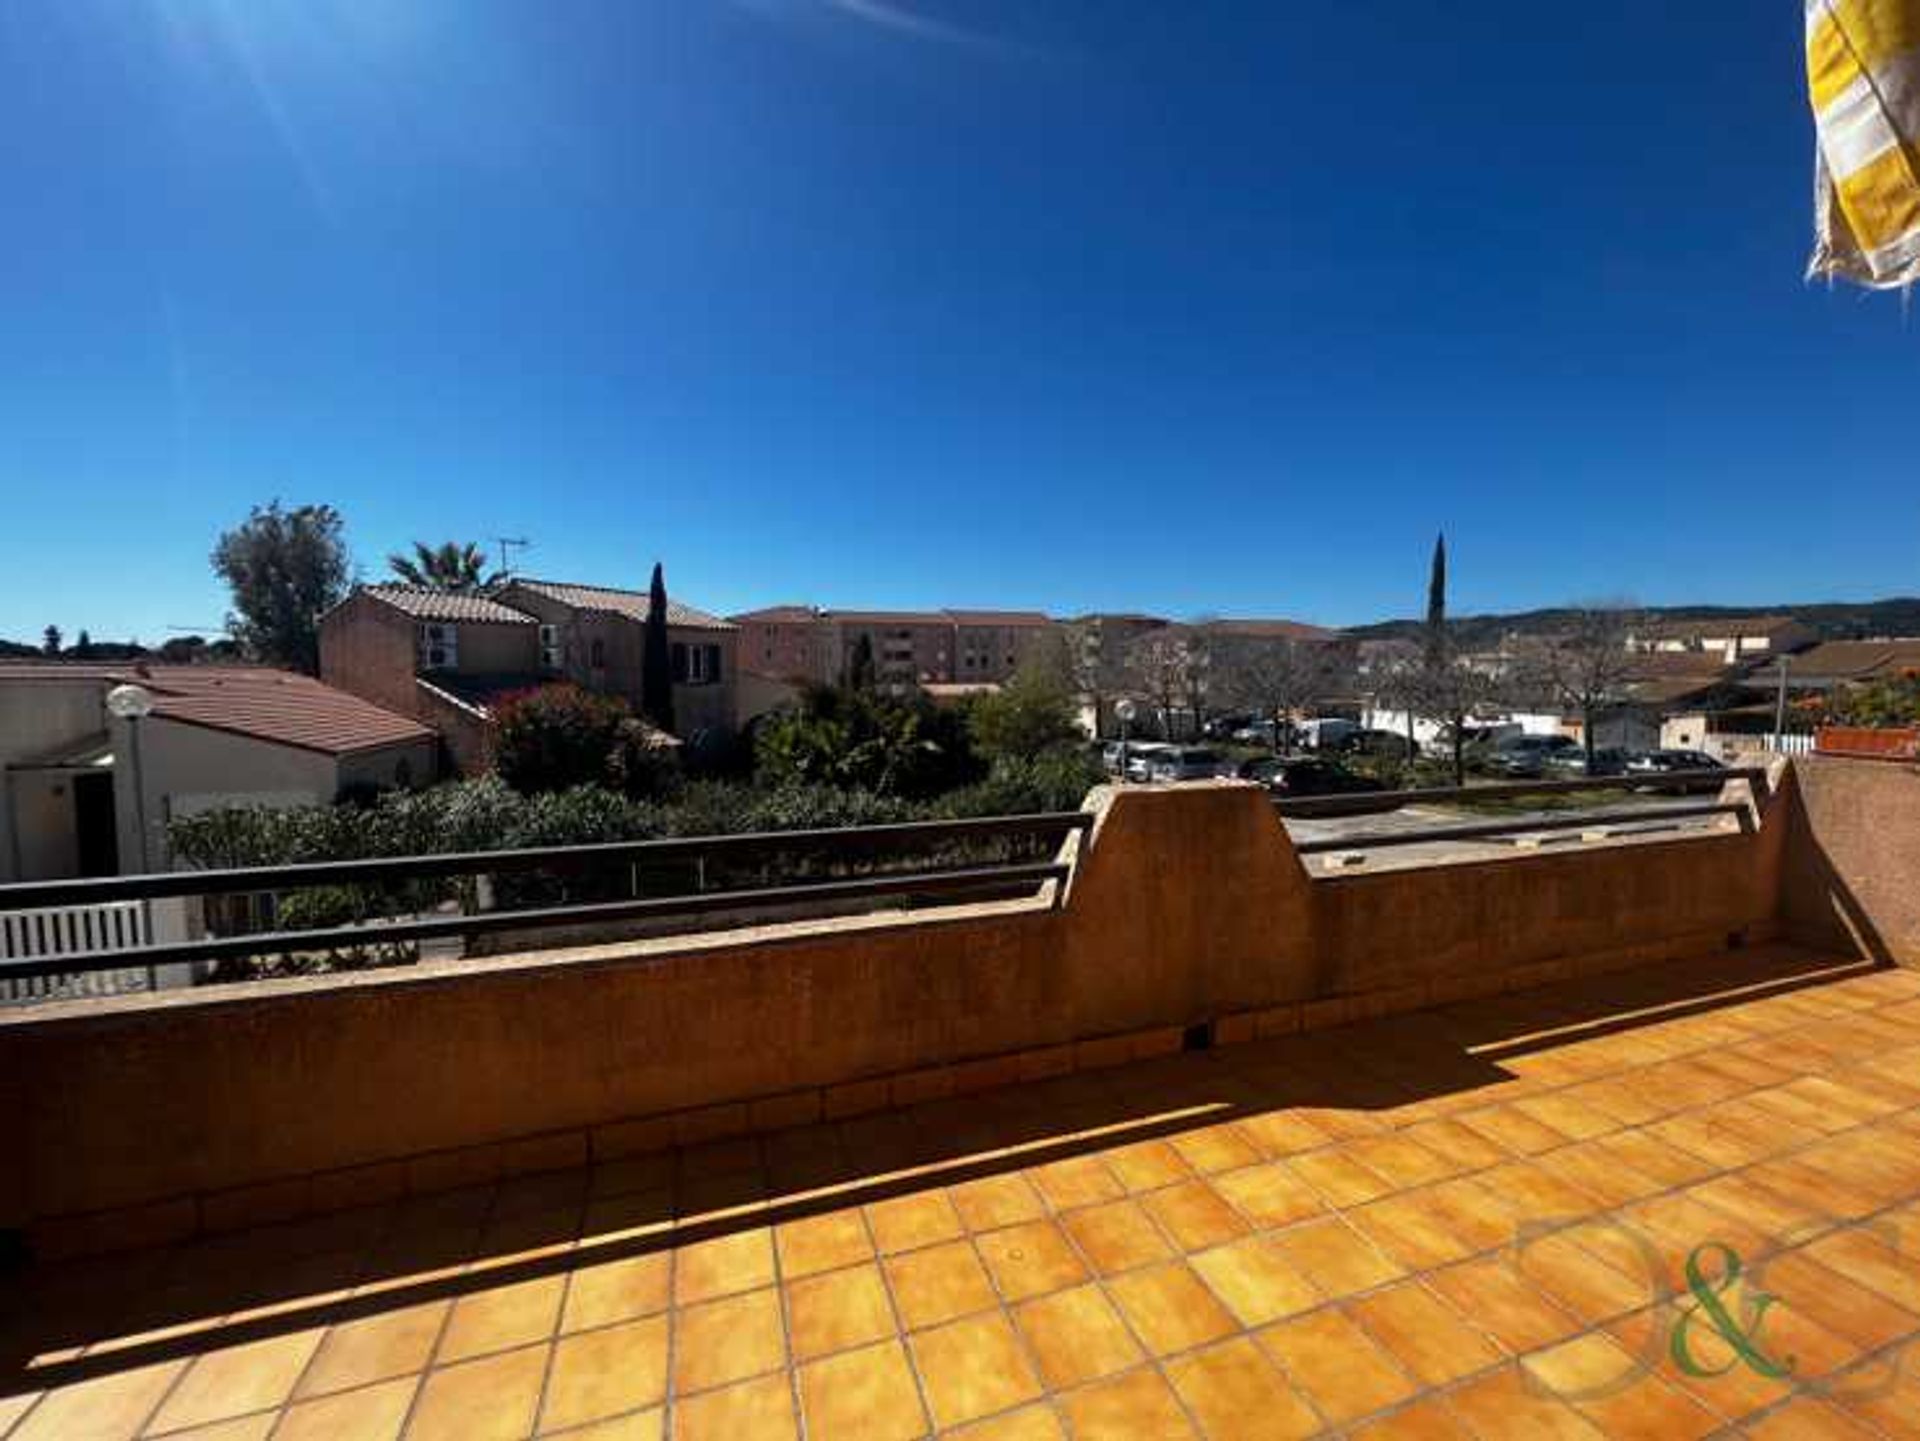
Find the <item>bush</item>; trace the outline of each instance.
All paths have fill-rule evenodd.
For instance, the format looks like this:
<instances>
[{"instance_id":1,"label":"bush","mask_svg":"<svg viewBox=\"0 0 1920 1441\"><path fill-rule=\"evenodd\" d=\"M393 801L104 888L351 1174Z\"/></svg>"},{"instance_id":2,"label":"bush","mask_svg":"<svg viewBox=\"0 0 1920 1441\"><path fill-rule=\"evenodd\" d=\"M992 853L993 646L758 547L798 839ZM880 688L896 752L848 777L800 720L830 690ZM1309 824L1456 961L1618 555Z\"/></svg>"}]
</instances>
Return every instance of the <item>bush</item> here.
<instances>
[{"instance_id":1,"label":"bush","mask_svg":"<svg viewBox=\"0 0 1920 1441\"><path fill-rule=\"evenodd\" d=\"M545 686L508 697L496 707L494 769L515 790L527 795L559 791L585 785L603 785L634 795L657 795L670 787L674 768L672 748L659 743L658 733L637 720L623 701L566 684Z\"/></svg>"},{"instance_id":2,"label":"bush","mask_svg":"<svg viewBox=\"0 0 1920 1441\"><path fill-rule=\"evenodd\" d=\"M977 777L981 767L969 748L965 720L959 713L939 709L923 698L905 701L850 688L810 687L797 706L763 719L755 741L756 777L774 788L823 786L907 797L928 797Z\"/></svg>"},{"instance_id":3,"label":"bush","mask_svg":"<svg viewBox=\"0 0 1920 1441\"><path fill-rule=\"evenodd\" d=\"M987 779L944 796L939 809L954 818L1075 810L1081 806L1088 792L1106 779L1098 759L1077 748L1061 747L1029 759L1009 758L996 762Z\"/></svg>"},{"instance_id":4,"label":"bush","mask_svg":"<svg viewBox=\"0 0 1920 1441\"><path fill-rule=\"evenodd\" d=\"M998 693L983 696L972 703L968 718L968 732L976 750L991 761L1030 760L1056 748L1076 743L1084 738L1076 718L1072 694L1051 671L1034 666L1020 669Z\"/></svg>"}]
</instances>

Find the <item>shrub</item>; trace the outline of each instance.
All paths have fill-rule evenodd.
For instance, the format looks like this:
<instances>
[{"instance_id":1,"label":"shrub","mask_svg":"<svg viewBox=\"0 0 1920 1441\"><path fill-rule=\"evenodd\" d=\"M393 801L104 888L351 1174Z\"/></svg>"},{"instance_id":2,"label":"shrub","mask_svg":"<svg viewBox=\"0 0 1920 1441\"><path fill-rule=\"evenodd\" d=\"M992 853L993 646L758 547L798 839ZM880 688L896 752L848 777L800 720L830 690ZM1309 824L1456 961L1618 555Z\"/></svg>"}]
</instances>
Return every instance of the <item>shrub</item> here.
<instances>
[{"instance_id":1,"label":"shrub","mask_svg":"<svg viewBox=\"0 0 1920 1441\"><path fill-rule=\"evenodd\" d=\"M1021 668L998 693L981 696L972 703L968 717L968 730L975 750L993 762L1031 759L1057 747L1072 744L1082 739L1071 692L1050 669L1033 666Z\"/></svg>"},{"instance_id":2,"label":"shrub","mask_svg":"<svg viewBox=\"0 0 1920 1441\"><path fill-rule=\"evenodd\" d=\"M638 721L623 701L566 684L546 686L506 698L496 706L494 768L513 790L529 795L586 785L607 785L634 795L656 795L669 786L673 770L672 749L659 743L658 734Z\"/></svg>"},{"instance_id":3,"label":"shrub","mask_svg":"<svg viewBox=\"0 0 1920 1441\"><path fill-rule=\"evenodd\" d=\"M852 688L814 687L804 693L798 705L763 719L755 741L756 776L769 787L829 786L884 795L927 797L977 777L981 767L969 748L964 717L941 709L922 698L899 700Z\"/></svg>"}]
</instances>

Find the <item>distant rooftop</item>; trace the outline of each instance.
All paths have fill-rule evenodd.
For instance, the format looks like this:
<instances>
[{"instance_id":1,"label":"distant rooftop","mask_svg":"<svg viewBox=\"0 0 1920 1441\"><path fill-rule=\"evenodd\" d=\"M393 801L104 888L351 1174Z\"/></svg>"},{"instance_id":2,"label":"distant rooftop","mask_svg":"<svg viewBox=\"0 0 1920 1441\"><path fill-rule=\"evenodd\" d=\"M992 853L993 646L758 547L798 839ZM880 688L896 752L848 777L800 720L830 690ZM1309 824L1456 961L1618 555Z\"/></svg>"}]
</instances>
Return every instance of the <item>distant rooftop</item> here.
<instances>
[{"instance_id":1,"label":"distant rooftop","mask_svg":"<svg viewBox=\"0 0 1920 1441\"><path fill-rule=\"evenodd\" d=\"M515 576L502 590L520 587L578 609L622 616L641 621L647 618L650 602L649 593L642 591ZM734 628L730 622L669 597L667 604L668 625L684 628L730 630Z\"/></svg>"},{"instance_id":2,"label":"distant rooftop","mask_svg":"<svg viewBox=\"0 0 1920 1441\"><path fill-rule=\"evenodd\" d=\"M451 593L430 588L395 584L376 584L360 587L359 591L396 608L419 620L448 623L534 624L532 617L484 595Z\"/></svg>"}]
</instances>

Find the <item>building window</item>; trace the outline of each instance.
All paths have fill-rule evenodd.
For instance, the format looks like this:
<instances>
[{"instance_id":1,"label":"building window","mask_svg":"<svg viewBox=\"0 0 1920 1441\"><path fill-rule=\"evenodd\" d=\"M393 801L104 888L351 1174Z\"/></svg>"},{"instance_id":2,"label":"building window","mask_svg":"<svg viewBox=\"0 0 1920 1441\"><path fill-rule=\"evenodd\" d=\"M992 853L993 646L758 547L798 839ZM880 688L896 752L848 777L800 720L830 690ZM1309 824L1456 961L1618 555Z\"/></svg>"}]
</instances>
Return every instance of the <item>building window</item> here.
<instances>
[{"instance_id":1,"label":"building window","mask_svg":"<svg viewBox=\"0 0 1920 1441\"><path fill-rule=\"evenodd\" d=\"M539 628L540 662L542 668L549 671L559 671L562 667L562 655L559 626L552 624L541 624Z\"/></svg>"},{"instance_id":2,"label":"building window","mask_svg":"<svg viewBox=\"0 0 1920 1441\"><path fill-rule=\"evenodd\" d=\"M604 640L596 638L590 641L589 654L589 666L594 669L604 669L606 664Z\"/></svg>"},{"instance_id":3,"label":"building window","mask_svg":"<svg viewBox=\"0 0 1920 1441\"><path fill-rule=\"evenodd\" d=\"M720 646L711 644L690 644L675 642L670 646L671 670L673 683L687 685L703 685L717 683L720 678Z\"/></svg>"},{"instance_id":4,"label":"building window","mask_svg":"<svg viewBox=\"0 0 1920 1441\"><path fill-rule=\"evenodd\" d=\"M457 627L449 624L428 623L420 625L417 632L417 668L424 671L456 668L458 661Z\"/></svg>"}]
</instances>

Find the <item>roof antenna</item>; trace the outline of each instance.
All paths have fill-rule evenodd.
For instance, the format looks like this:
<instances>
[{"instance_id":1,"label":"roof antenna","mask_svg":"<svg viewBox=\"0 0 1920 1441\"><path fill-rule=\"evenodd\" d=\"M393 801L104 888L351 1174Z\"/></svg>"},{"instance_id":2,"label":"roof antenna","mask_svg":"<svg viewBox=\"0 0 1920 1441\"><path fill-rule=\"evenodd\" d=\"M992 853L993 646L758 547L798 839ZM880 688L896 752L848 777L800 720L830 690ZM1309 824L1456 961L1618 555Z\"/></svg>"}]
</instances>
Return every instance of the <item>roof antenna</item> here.
<instances>
[{"instance_id":1,"label":"roof antenna","mask_svg":"<svg viewBox=\"0 0 1920 1441\"><path fill-rule=\"evenodd\" d=\"M500 536L493 537L500 549L501 561L501 574L503 579L511 579L512 569L509 548L530 549L532 544L529 539Z\"/></svg>"}]
</instances>

